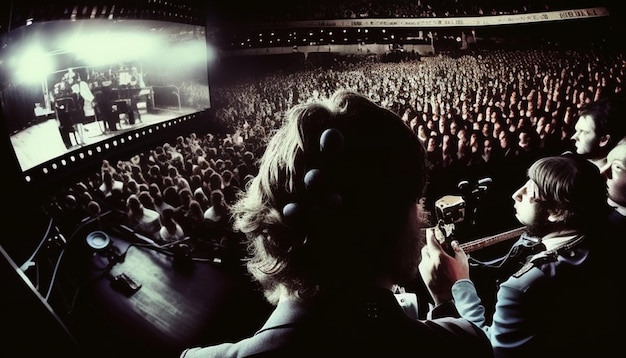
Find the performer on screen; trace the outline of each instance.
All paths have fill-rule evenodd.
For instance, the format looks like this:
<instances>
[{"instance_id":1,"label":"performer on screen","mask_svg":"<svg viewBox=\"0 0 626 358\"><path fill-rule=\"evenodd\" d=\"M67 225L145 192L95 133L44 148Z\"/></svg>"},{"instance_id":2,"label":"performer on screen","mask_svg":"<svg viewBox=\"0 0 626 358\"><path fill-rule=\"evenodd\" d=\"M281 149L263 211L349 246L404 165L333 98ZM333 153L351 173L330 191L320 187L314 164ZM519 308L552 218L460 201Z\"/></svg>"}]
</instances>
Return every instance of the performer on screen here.
<instances>
[{"instance_id":1,"label":"performer on screen","mask_svg":"<svg viewBox=\"0 0 626 358\"><path fill-rule=\"evenodd\" d=\"M71 69L69 69L54 87L53 95L54 99L54 105L59 125L59 129L63 142L68 149L74 145L84 145L83 126L85 119L85 109L84 111L85 100L92 104L94 97L87 83L81 79L80 75ZM74 144L69 134L74 133Z\"/></svg>"}]
</instances>

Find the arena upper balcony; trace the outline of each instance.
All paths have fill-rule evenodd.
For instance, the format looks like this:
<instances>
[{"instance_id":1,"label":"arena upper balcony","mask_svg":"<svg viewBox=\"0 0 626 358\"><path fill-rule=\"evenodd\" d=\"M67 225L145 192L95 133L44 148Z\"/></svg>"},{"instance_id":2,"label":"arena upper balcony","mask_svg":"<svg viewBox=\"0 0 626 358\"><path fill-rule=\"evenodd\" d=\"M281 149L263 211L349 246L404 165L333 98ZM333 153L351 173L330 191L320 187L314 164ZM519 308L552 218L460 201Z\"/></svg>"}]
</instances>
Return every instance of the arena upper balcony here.
<instances>
[{"instance_id":1,"label":"arena upper balcony","mask_svg":"<svg viewBox=\"0 0 626 358\"><path fill-rule=\"evenodd\" d=\"M392 0L388 1L370 0L350 0L342 1L326 0L310 1L267 0L267 1L251 3L244 1L226 1L214 3L208 10L213 20L223 25L265 22L285 22L309 20L348 19L403 18L435 18L527 14L548 11L554 11L592 7L605 6L607 1L595 0L576 0L572 1L554 0L512 0L504 2L497 2L490 0Z\"/></svg>"},{"instance_id":2,"label":"arena upper balcony","mask_svg":"<svg viewBox=\"0 0 626 358\"><path fill-rule=\"evenodd\" d=\"M467 47L466 41L475 42L481 37L486 38L509 33L522 36L549 36L550 32L541 24L566 23L574 24L579 20L605 18L615 11L595 1L555 2L553 6L540 2L515 1L499 7L488 6L486 1L471 2L467 1L433 2L433 6L426 1L411 2L403 0L392 1L383 5L372 2L353 1L332 3L325 1L314 4L281 4L280 0L265 2L263 8L253 4L244 11L229 12L228 8L210 9L207 21L208 31L216 47L225 52L234 53L258 54L263 51L274 52L281 48L283 52L314 46L317 52L337 52L337 46L355 45L366 46L373 44L395 46L430 46L432 53L438 43L458 43L460 47ZM248 12L255 13L254 17L246 17ZM585 25L596 27L590 20ZM455 11L446 11L445 4ZM274 13L268 10L278 8ZM372 7L362 7L368 3Z\"/></svg>"}]
</instances>

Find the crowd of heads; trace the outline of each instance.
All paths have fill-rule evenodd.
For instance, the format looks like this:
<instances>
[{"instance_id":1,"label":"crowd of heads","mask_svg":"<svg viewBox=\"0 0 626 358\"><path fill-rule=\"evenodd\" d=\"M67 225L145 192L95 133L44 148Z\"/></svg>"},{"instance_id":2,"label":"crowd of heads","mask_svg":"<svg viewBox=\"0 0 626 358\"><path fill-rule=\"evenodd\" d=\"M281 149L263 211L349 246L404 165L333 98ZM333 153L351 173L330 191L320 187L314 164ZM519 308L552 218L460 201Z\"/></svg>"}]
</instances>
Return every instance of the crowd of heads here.
<instances>
[{"instance_id":1,"label":"crowd of heads","mask_svg":"<svg viewBox=\"0 0 626 358\"><path fill-rule=\"evenodd\" d=\"M110 161L104 159L98 171L90 174L74 185L60 191L50 203L52 214L60 214L60 223L70 228L86 217L97 218L106 212L118 218L118 223L126 226L159 245L166 245L189 239L199 245L214 251L218 250L237 249L238 236L233 231L229 209L248 180L256 174L255 157L245 144L229 135L214 135L209 133L202 135L192 133L187 136L181 136L147 151L135 154L127 160ZM88 209L96 206L97 210Z\"/></svg>"},{"instance_id":2,"label":"crowd of heads","mask_svg":"<svg viewBox=\"0 0 626 358\"><path fill-rule=\"evenodd\" d=\"M207 235L207 227L227 227L231 225L230 208L236 201L238 194L258 173L257 159L261 157L269 140L285 123L288 111L299 104L330 98L336 91L344 89L361 93L383 108L397 114L423 143L426 153L429 177L426 194L430 203L453 187L463 176L501 176L502 181L513 179L505 194L508 198L518 184L524 181L526 168L537 158L576 150L575 139L581 136L576 127L578 115L593 110L594 103L621 94L625 74L622 54L556 49L524 51L497 51L473 53L458 57L442 55L398 63L361 62L339 63L334 68L288 74L274 73L255 81L235 83L212 89L216 120L225 128L224 133L192 133L115 163L103 162L101 169L81 182L81 186L63 190L55 200L62 207L71 195L78 206L97 200L102 205L126 212L129 196L135 195L142 207L159 212L161 225L173 218L181 226L185 236ZM231 227L217 236L231 236ZM157 240L164 239L157 233L152 236ZM394 174L383 170L382 177ZM389 190L390 184L377 190ZM201 213L203 218L202 224L197 224ZM370 168L370 172L378 172L379 168ZM166 209L174 209L174 217Z\"/></svg>"},{"instance_id":3,"label":"crowd of heads","mask_svg":"<svg viewBox=\"0 0 626 358\"><path fill-rule=\"evenodd\" d=\"M362 93L384 107L396 113L415 130L427 149L432 184L429 189L434 200L464 179L511 174L498 180L512 184L504 190L513 190L524 176L525 169L535 158L576 150L576 123L580 111L603 105L605 98L622 95L624 76L623 53L603 52L597 49L544 48L539 50L483 51L456 56L439 55L400 63L384 63L373 61L341 63L330 69L318 69L290 74L274 74L253 82L243 82L216 89L213 96L216 110L216 118L232 128L247 141L262 143L282 124L282 116L288 108L311 99L327 98L338 89L350 89ZM622 128L615 130L614 139L624 135Z\"/></svg>"}]
</instances>

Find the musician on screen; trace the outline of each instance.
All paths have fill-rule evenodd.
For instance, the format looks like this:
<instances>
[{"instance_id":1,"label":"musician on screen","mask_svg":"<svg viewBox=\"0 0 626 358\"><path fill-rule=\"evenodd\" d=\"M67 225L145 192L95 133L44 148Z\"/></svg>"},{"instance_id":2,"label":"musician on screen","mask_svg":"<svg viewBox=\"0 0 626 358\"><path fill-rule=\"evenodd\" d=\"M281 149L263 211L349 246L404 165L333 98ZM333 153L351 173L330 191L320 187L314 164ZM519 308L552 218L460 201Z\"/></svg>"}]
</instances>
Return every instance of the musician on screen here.
<instances>
[{"instance_id":1,"label":"musician on screen","mask_svg":"<svg viewBox=\"0 0 626 358\"><path fill-rule=\"evenodd\" d=\"M69 69L62 77L59 82L55 84L53 94L53 100L59 126L61 137L65 145L68 149L74 145L79 145L84 144L84 140L83 125L85 121L85 104L92 104L94 97L87 83L81 79L80 75L72 69ZM70 134L74 134L74 143L72 142Z\"/></svg>"},{"instance_id":2,"label":"musician on screen","mask_svg":"<svg viewBox=\"0 0 626 358\"><path fill-rule=\"evenodd\" d=\"M606 185L597 167L591 162L571 154L538 159L527 169L528 181L513 194L516 217L525 227L528 234L535 238L534 243L518 247L528 249L528 255L498 288L493 317L488 317L469 275L468 255L453 241L453 257L443 252L433 229L427 230L427 244L422 250L422 259L419 269L435 303L439 305L454 305L461 315L482 328L490 338L496 357L592 357L601 352L611 352L611 356L625 356L616 354L616 346L609 347L617 330L615 286L614 273L605 269L610 263L608 251L622 249L605 245L606 223L608 208L606 201Z\"/></svg>"}]
</instances>

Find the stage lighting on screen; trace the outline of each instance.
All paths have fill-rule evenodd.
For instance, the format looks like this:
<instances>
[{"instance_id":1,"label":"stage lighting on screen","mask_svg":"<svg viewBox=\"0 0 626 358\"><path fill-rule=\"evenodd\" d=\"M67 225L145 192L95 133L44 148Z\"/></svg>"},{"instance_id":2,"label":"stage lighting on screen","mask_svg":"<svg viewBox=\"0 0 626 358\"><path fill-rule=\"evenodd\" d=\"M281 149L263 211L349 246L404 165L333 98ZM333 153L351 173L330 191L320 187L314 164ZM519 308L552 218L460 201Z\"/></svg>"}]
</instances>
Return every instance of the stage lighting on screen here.
<instances>
[{"instance_id":1,"label":"stage lighting on screen","mask_svg":"<svg viewBox=\"0 0 626 358\"><path fill-rule=\"evenodd\" d=\"M123 137L127 133L203 112L210 108L208 61L211 50L207 47L206 26L168 21L131 19L114 21L103 19L86 19L82 20L59 20L35 23L16 29L7 35L11 40L0 52L0 69L3 76L0 88L3 117L17 161L23 173L35 171L44 173L43 165L59 172L61 163L51 163L67 154L88 149L91 145L107 147L111 141Z\"/></svg>"},{"instance_id":2,"label":"stage lighting on screen","mask_svg":"<svg viewBox=\"0 0 626 358\"><path fill-rule=\"evenodd\" d=\"M16 71L15 69L16 82L20 83L24 82L29 83L37 83L41 81L45 78L47 74L51 72L53 67L53 60L43 50L41 46L37 45L33 45L25 49L26 50L15 60Z\"/></svg>"}]
</instances>

